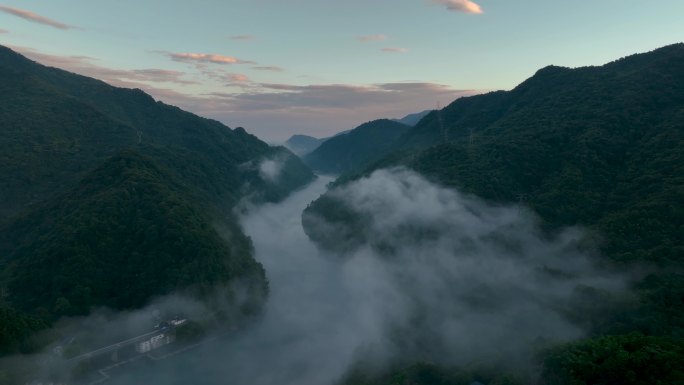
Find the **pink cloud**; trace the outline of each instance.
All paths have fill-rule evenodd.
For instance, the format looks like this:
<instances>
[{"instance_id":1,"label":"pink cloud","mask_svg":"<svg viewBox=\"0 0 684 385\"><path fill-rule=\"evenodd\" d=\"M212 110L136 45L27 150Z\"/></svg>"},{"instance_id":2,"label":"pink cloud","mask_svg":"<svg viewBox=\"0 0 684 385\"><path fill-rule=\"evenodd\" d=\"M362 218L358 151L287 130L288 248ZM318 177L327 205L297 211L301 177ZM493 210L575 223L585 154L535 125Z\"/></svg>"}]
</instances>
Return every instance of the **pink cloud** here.
<instances>
[{"instance_id":1,"label":"pink cloud","mask_svg":"<svg viewBox=\"0 0 684 385\"><path fill-rule=\"evenodd\" d=\"M5 34L9 33L9 31L4 29L0 29L0 34Z\"/></svg>"},{"instance_id":2,"label":"pink cloud","mask_svg":"<svg viewBox=\"0 0 684 385\"><path fill-rule=\"evenodd\" d=\"M481 6L474 2L470 0L432 0L433 3L441 4L446 6L448 10L461 12L473 14L482 14L483 12Z\"/></svg>"},{"instance_id":3,"label":"pink cloud","mask_svg":"<svg viewBox=\"0 0 684 385\"><path fill-rule=\"evenodd\" d=\"M76 27L53 20L48 18L29 11L0 5L0 11L22 18L29 21L53 27L54 28L65 30L71 29L75 29Z\"/></svg>"},{"instance_id":4,"label":"pink cloud","mask_svg":"<svg viewBox=\"0 0 684 385\"><path fill-rule=\"evenodd\" d=\"M200 115L216 119L232 127L243 126L261 138L274 141L283 140L295 133L302 133L318 136L328 136L335 132L352 128L363 122L383 117L396 117L434 107L439 102L446 104L456 98L481 93L481 90L458 89L442 84L414 82L367 84L275 84L253 82L242 74L225 71L223 67L217 67L204 63L197 63L198 66L212 67L199 74L207 77L216 88L216 92L198 95L181 85L191 82L186 79L187 73L164 69L153 69L121 70L93 64L96 59L82 56L61 56L45 54L29 48L11 47L32 59L41 63L99 79L117 86L142 89L157 99Z\"/></svg>"},{"instance_id":5,"label":"pink cloud","mask_svg":"<svg viewBox=\"0 0 684 385\"><path fill-rule=\"evenodd\" d=\"M389 47L385 48L383 48L380 50L384 52L395 53L404 53L408 52L408 49L406 48L394 47Z\"/></svg>"},{"instance_id":6,"label":"pink cloud","mask_svg":"<svg viewBox=\"0 0 684 385\"><path fill-rule=\"evenodd\" d=\"M259 84L261 89L256 87L247 92L218 92L205 95L205 99L192 105L195 112L220 120L231 126L243 126L260 137L269 140L283 140L295 133L303 133L320 137L327 136L336 132L352 128L363 122L383 117L395 117L435 107L439 101L446 104L457 98L481 93L481 90L456 89L442 84L412 82L414 83L389 83L362 85L339 84L323 85L319 84L303 85L275 84ZM325 128L321 127L320 121L326 121Z\"/></svg>"},{"instance_id":7,"label":"pink cloud","mask_svg":"<svg viewBox=\"0 0 684 385\"><path fill-rule=\"evenodd\" d=\"M250 81L249 77L243 74L229 74L229 78L231 82L236 83L246 83L250 82Z\"/></svg>"},{"instance_id":8,"label":"pink cloud","mask_svg":"<svg viewBox=\"0 0 684 385\"><path fill-rule=\"evenodd\" d=\"M197 53L169 53L169 55L172 59L176 61L191 62L208 63L221 64L256 64L255 62L242 60L234 57L215 54Z\"/></svg>"},{"instance_id":9,"label":"pink cloud","mask_svg":"<svg viewBox=\"0 0 684 385\"><path fill-rule=\"evenodd\" d=\"M381 41L387 40L388 38L386 35L382 34L378 34L374 35L370 35L358 36L356 39L362 42Z\"/></svg>"}]
</instances>

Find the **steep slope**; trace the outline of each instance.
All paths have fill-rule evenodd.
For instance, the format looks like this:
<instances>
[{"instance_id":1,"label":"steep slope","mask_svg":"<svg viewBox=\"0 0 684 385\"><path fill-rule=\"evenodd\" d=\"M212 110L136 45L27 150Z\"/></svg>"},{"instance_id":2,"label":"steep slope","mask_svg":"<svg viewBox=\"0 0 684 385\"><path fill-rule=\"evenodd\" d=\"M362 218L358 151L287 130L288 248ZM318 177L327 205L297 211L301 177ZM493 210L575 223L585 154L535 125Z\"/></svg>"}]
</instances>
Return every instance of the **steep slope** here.
<instances>
[{"instance_id":1,"label":"steep slope","mask_svg":"<svg viewBox=\"0 0 684 385\"><path fill-rule=\"evenodd\" d=\"M175 183L173 176L149 159L131 151L126 151L111 158L91 173L74 189L17 220L1 232L6 245L11 241L14 247L6 252L9 300L20 310L38 315L49 314L54 317L87 313L92 306L106 306L117 309L128 309L143 306L150 297L171 293L177 290L187 290L199 293L208 293L214 285L226 283L238 277L244 282L251 282L253 294L265 293L265 279L263 269L251 256L251 242L236 228L232 228L230 245L223 241L187 188Z\"/></svg>"},{"instance_id":2,"label":"steep slope","mask_svg":"<svg viewBox=\"0 0 684 385\"><path fill-rule=\"evenodd\" d=\"M539 348L539 369L533 380L496 379L505 370L500 366L489 366L486 375L472 374L472 366L449 368L421 365L400 367L370 379L354 378L347 383L377 384L488 383L588 384L593 383L682 383L684 320L684 177L684 44L675 44L651 52L632 56L599 67L577 68L546 67L508 93L501 91L457 100L443 110L431 113L396 142L391 155L367 165L363 171L341 177L336 183L338 187L381 168L405 166L429 177L432 181L483 197L494 202L517 203L533 208L550 231L567 224L589 227L599 238L597 243L605 257L604 264L619 271L628 271L634 281L615 298L589 289L586 304L567 309L588 328L589 334L584 340ZM344 205L333 190L312 203L302 216L308 235L322 246L335 249L354 247L364 237L366 213ZM335 231L322 231L321 216L326 220Z\"/></svg>"},{"instance_id":3,"label":"steep slope","mask_svg":"<svg viewBox=\"0 0 684 385\"><path fill-rule=\"evenodd\" d=\"M407 131L410 127L401 123L386 119L382 119L364 123L347 133L334 136L322 144L315 150L304 157L304 162L313 169L326 173L337 174L353 170L381 156L391 147L393 141Z\"/></svg>"},{"instance_id":4,"label":"steep slope","mask_svg":"<svg viewBox=\"0 0 684 385\"><path fill-rule=\"evenodd\" d=\"M6 48L0 46L0 118L3 128L0 132L0 141L7 150L1 154L0 171L0 221L21 211L23 207L49 198L80 179L95 165L121 149L135 147L178 172L179 176L202 192L205 198L222 203L234 203L245 193L239 190L244 186L241 164L263 157L267 158L275 155L274 150L242 129L232 130L218 122L203 118L154 100L142 91L112 87L103 82L57 69L45 67L29 60ZM298 167L299 171L290 175L297 178L296 183L301 185L311 180L312 176L305 166L291 163L292 167ZM170 163L184 161L183 165Z\"/></svg>"},{"instance_id":5,"label":"steep slope","mask_svg":"<svg viewBox=\"0 0 684 385\"><path fill-rule=\"evenodd\" d=\"M400 119L393 119L393 120L406 125L410 126L414 126L420 122L420 120L429 114L433 110L425 110L417 113L409 114Z\"/></svg>"},{"instance_id":6,"label":"steep slope","mask_svg":"<svg viewBox=\"0 0 684 385\"><path fill-rule=\"evenodd\" d=\"M595 227L605 238L603 251L616 260L655 261L659 263L681 263L684 250L683 230L684 207L680 204L684 186L684 44L678 44L597 67L570 69L558 67L544 68L510 92L497 92L459 99L441 111L431 113L417 125L396 141L393 154L367 168L365 172L343 178L338 183L364 175L377 168L404 164L442 184L455 187L493 201L520 202L530 206L551 226L580 224ZM445 130L449 143L442 143Z\"/></svg>"},{"instance_id":7,"label":"steep slope","mask_svg":"<svg viewBox=\"0 0 684 385\"><path fill-rule=\"evenodd\" d=\"M43 66L0 46L0 194L0 330L9 330L7 338L0 339L0 351L7 353L26 348L28 335L63 315L87 314L92 307L135 308L160 295L180 290L202 296L215 287L238 281L245 282L246 296L259 301L265 295L266 281L261 266L254 260L251 244L230 212L241 199L276 202L315 178L311 171L287 149L270 147L241 128L234 129L156 101L142 91L112 87L101 81Z\"/></svg>"}]
</instances>

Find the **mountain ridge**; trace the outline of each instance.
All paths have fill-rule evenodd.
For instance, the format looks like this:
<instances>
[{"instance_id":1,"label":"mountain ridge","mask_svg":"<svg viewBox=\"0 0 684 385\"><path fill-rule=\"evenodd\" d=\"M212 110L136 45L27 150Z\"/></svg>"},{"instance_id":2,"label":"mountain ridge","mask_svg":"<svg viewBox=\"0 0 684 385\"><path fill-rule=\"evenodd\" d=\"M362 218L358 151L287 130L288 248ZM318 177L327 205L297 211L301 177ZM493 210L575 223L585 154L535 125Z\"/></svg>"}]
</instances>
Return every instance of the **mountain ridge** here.
<instances>
[{"instance_id":1,"label":"mountain ridge","mask_svg":"<svg viewBox=\"0 0 684 385\"><path fill-rule=\"evenodd\" d=\"M388 119L379 119L362 124L346 133L339 134L327 140L314 150L303 158L304 162L310 167L323 173L336 174L353 170L362 164L381 156L384 150L390 146L395 139L408 130L410 126Z\"/></svg>"},{"instance_id":2,"label":"mountain ridge","mask_svg":"<svg viewBox=\"0 0 684 385\"><path fill-rule=\"evenodd\" d=\"M180 291L202 299L211 293L212 288L242 282L249 306L243 307L232 299L237 315L258 311L267 294L267 280L261 265L253 258L253 248L232 211L241 200L278 201L316 177L293 153L281 147L271 147L241 128L232 129L214 120L207 119L157 101L141 90L113 87L99 80L40 65L0 45L0 144L4 147L0 155L0 292L0 330L8 330L7 338L0 339L0 351L6 354L29 349L31 335L63 316L87 315L93 308L106 306L117 309L140 308L156 297ZM261 170L264 163L273 164L274 171L267 175Z\"/></svg>"}]
</instances>

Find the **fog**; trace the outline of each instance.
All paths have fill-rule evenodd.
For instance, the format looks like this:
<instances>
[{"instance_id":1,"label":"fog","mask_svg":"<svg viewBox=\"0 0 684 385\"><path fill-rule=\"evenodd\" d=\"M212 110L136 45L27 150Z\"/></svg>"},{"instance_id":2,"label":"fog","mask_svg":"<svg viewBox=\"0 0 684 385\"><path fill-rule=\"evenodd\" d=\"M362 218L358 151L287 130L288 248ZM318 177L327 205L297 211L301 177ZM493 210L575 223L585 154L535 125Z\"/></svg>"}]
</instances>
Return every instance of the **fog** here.
<instances>
[{"instance_id":1,"label":"fog","mask_svg":"<svg viewBox=\"0 0 684 385\"><path fill-rule=\"evenodd\" d=\"M347 256L322 253L306 236L301 225L301 214L307 204L323 193L330 179L322 177L283 202L253 208L240 220L254 243L257 259L264 265L270 284L270 296L261 320L232 336L217 338L183 354L138 371L130 370L114 382L118 384L151 383L180 384L331 384L341 380L352 366L378 371L389 364L425 360L446 365L468 365L482 361L524 367L531 362L532 347L546 342L579 339L585 332L564 317L574 300L577 288L585 285L611 291L620 288L623 281L595 269L583 243L584 235L580 229L567 229L551 237L539 231L535 217L522 207L495 207L477 199L432 184L413 172L399 169L381 171L331 193L334 197L371 218L368 235L379 242L392 245L391 252L378 253L376 248L366 244ZM429 236L408 236L407 227ZM320 223L334 232L333 225Z\"/></svg>"},{"instance_id":2,"label":"fog","mask_svg":"<svg viewBox=\"0 0 684 385\"><path fill-rule=\"evenodd\" d=\"M112 384L177 384L322 385L339 383L352 368L374 373L395 365L424 361L463 368L483 364L512 367L533 375L533 350L548 343L578 339L587 332L571 321L581 288L591 287L607 291L622 290L625 280L595 268L596 259L582 229L568 228L549 236L540 230L536 217L523 207L497 206L431 183L407 169L380 170L367 177L329 192L330 196L364 218L366 243L346 254L321 251L303 231L301 216L307 205L326 191L330 178L322 177L278 204L240 205L241 224L254 243L256 259L264 265L271 292L261 315L242 328L210 334L206 339L160 360L135 360L110 372ZM62 320L56 327L58 334L98 348L147 331L159 320L179 312L185 317L206 319L215 313L231 315L236 305L228 301L202 304L177 294L158 299L143 310L118 313L102 310L83 318ZM72 370L50 351L31 358L46 375ZM319 218L315 226L335 234L343 231ZM26 357L3 358L2 365L19 365ZM235 293L241 291L239 287L220 288Z\"/></svg>"},{"instance_id":3,"label":"fog","mask_svg":"<svg viewBox=\"0 0 684 385\"><path fill-rule=\"evenodd\" d=\"M265 180L271 182L277 182L281 172L284 164L284 160L278 160L266 159L260 163L259 168L259 175Z\"/></svg>"}]
</instances>

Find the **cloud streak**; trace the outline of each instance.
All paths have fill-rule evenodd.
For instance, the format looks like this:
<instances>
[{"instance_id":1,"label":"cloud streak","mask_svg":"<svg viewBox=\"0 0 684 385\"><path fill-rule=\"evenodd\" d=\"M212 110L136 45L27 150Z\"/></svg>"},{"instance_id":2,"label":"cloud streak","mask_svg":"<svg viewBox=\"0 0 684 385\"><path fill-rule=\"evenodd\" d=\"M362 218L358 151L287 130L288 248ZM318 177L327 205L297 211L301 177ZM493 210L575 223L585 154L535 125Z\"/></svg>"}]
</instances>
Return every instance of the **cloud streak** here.
<instances>
[{"instance_id":1,"label":"cloud streak","mask_svg":"<svg viewBox=\"0 0 684 385\"><path fill-rule=\"evenodd\" d=\"M431 83L388 83L372 85L347 85L343 84L329 85L298 85L261 83L261 92L237 94L221 94L217 95L234 105L235 111L241 111L285 110L293 108L305 108L309 109L320 108L341 109L345 110L371 105L381 106L389 104L401 104L409 99L432 94L434 97L450 99L460 96L476 94L476 90L455 90L447 86Z\"/></svg>"},{"instance_id":2,"label":"cloud streak","mask_svg":"<svg viewBox=\"0 0 684 385\"><path fill-rule=\"evenodd\" d=\"M472 14L482 14L483 12L481 6L474 2L470 0L432 0L433 3L444 5L448 10Z\"/></svg>"},{"instance_id":3,"label":"cloud streak","mask_svg":"<svg viewBox=\"0 0 684 385\"><path fill-rule=\"evenodd\" d=\"M216 54L198 53L168 53L168 55L173 61L196 63L209 63L225 65L238 64L255 64L257 62L239 59L235 57Z\"/></svg>"},{"instance_id":4,"label":"cloud streak","mask_svg":"<svg viewBox=\"0 0 684 385\"><path fill-rule=\"evenodd\" d=\"M280 67L276 66L253 66L255 67L251 67L251 69L261 71L281 72L284 72L284 69Z\"/></svg>"},{"instance_id":5,"label":"cloud streak","mask_svg":"<svg viewBox=\"0 0 684 385\"><path fill-rule=\"evenodd\" d=\"M370 35L358 36L355 38L359 41L363 42L382 41L389 39L386 35L382 34L376 34L374 35Z\"/></svg>"},{"instance_id":6,"label":"cloud streak","mask_svg":"<svg viewBox=\"0 0 684 385\"><path fill-rule=\"evenodd\" d=\"M246 92L233 93L229 92L219 92L207 94L205 99L188 101L182 105L196 112L225 122L230 125L238 125L246 127L252 132L265 139L284 140L294 133L304 133L319 137L329 136L339 131L350 129L366 121L384 117L404 116L408 113L433 108L439 102L447 103L460 97L478 94L480 90L455 89L445 85L415 82L363 85L334 84L330 85L304 85L256 83ZM321 126L321 121L325 121L325 127Z\"/></svg>"},{"instance_id":7,"label":"cloud streak","mask_svg":"<svg viewBox=\"0 0 684 385\"><path fill-rule=\"evenodd\" d=\"M46 54L26 47L11 47L28 57L41 63L105 81L115 86L142 89L157 99L200 115L215 119L233 127L242 126L263 139L274 142L284 141L292 134L307 134L319 137L329 136L337 132L350 129L370 120L401 116L414 112L434 108L438 102L446 104L460 97L478 94L482 90L460 89L434 83L412 82L370 84L312 84L304 85L269 83L262 83L250 78L249 73L227 71L230 67L200 61L194 63L192 73L163 69L145 69L123 70L108 68L97 64L96 59L83 56L62 56ZM194 93L196 87L186 87L197 84L211 86L202 94ZM277 67L250 68L254 70L278 72L281 68ZM156 51L166 56L171 53Z\"/></svg>"},{"instance_id":8,"label":"cloud streak","mask_svg":"<svg viewBox=\"0 0 684 385\"><path fill-rule=\"evenodd\" d=\"M0 5L0 11L22 18L28 21L49 26L54 28L63 30L76 29L76 27L63 23L57 21L40 15L33 12L16 8Z\"/></svg>"},{"instance_id":9,"label":"cloud streak","mask_svg":"<svg viewBox=\"0 0 684 385\"><path fill-rule=\"evenodd\" d=\"M137 82L160 83L171 83L181 85L197 84L195 81L185 79L186 72L162 69L144 69L122 70L109 68L93 64L96 59L85 56L61 56L42 53L29 48L21 47L11 47L31 59L35 60L44 65L62 68L72 72L102 80L116 86L135 88L145 88L145 84Z\"/></svg>"}]
</instances>

